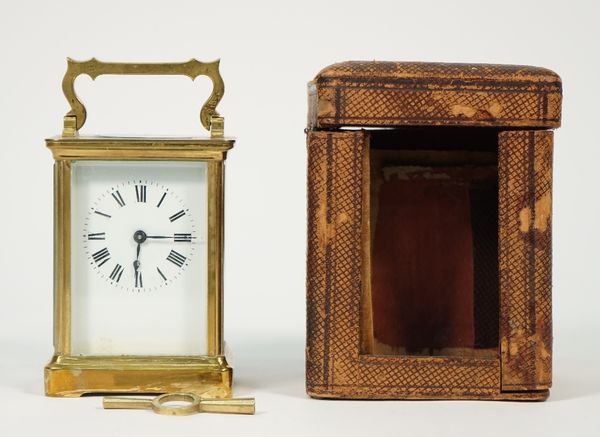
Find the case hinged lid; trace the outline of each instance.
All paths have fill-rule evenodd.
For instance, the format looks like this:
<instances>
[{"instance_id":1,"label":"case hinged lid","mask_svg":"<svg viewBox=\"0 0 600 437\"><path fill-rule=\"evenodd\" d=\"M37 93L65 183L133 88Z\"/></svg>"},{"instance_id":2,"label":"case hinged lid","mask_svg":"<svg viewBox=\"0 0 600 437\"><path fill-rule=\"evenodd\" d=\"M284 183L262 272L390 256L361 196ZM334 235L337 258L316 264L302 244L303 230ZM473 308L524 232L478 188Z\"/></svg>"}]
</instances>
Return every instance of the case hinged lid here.
<instances>
[{"instance_id":1,"label":"case hinged lid","mask_svg":"<svg viewBox=\"0 0 600 437\"><path fill-rule=\"evenodd\" d=\"M346 126L371 126L375 127L441 125L452 126L479 126L553 128L560 126L562 91L560 76L550 70L538 67L510 65L429 63L362 61L351 61L331 65L322 70L308 86L309 98L308 128L332 128Z\"/></svg>"}]
</instances>

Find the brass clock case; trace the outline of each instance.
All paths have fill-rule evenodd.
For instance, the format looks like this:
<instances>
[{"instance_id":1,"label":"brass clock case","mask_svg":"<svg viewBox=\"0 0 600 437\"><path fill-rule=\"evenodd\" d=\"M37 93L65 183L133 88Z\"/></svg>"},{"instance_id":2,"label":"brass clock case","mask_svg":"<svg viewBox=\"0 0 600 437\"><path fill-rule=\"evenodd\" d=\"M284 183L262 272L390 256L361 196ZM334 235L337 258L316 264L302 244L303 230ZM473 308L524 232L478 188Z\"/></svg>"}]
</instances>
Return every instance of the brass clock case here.
<instances>
[{"instance_id":1,"label":"brass clock case","mask_svg":"<svg viewBox=\"0 0 600 437\"><path fill-rule=\"evenodd\" d=\"M47 395L76 397L88 393L148 393L191 392L213 397L227 397L231 395L232 371L224 355L223 327L223 233L224 162L228 150L234 146L234 140L223 136L223 119L216 111L216 106L223 94L224 86L218 70L218 62L204 63L195 60L178 64L125 64L103 63L94 59L84 62L68 61L69 66L63 82L63 90L72 108L65 117L63 135L45 140L54 157L54 355L45 368L45 390ZM71 163L82 160L131 160L206 161L208 169L208 311L208 353L204 356L150 356L130 355L108 356L74 356L71 352ZM86 110L73 91L73 83L78 74L87 74L94 78L101 74L180 74L194 78L200 75L208 75L214 84L213 92L201 110L201 122L211 133L210 138L150 138L82 137L76 132L85 122Z\"/></svg>"}]
</instances>

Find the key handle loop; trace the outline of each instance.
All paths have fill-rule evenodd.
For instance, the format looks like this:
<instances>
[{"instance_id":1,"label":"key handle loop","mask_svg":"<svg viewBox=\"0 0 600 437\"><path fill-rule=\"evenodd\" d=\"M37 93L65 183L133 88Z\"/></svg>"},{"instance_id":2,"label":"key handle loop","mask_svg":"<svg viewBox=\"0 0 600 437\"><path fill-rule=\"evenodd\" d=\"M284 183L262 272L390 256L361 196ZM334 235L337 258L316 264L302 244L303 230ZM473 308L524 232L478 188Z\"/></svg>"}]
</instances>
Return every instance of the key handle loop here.
<instances>
[{"instance_id":1,"label":"key handle loop","mask_svg":"<svg viewBox=\"0 0 600 437\"><path fill-rule=\"evenodd\" d=\"M200 407L201 399L200 397L192 393L165 393L167 394L160 395L152 399L152 408L155 413L166 415L189 415L197 413L201 411ZM170 405L165 405L169 402L183 402L187 404L183 405L178 405L174 406Z\"/></svg>"}]
</instances>

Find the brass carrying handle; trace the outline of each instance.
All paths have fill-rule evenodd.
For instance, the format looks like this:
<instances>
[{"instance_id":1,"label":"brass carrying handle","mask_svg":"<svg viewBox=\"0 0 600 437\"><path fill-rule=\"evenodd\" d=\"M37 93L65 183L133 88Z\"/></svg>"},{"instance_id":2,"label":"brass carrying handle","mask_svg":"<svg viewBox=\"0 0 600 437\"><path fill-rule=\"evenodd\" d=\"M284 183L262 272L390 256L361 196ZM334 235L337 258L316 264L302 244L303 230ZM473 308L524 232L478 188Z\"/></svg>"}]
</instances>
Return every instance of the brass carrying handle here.
<instances>
[{"instance_id":1,"label":"brass carrying handle","mask_svg":"<svg viewBox=\"0 0 600 437\"><path fill-rule=\"evenodd\" d=\"M84 124L87 116L86 109L75 93L74 82L79 75L86 74L94 80L101 75L181 75L188 76L193 80L197 77L203 75L208 76L213 84L213 91L202 107L200 114L200 120L203 126L211 132L212 136L222 136L222 127L223 121L216 109L216 107L224 95L224 83L219 71L219 60L207 63L201 62L195 59L180 63L112 63L102 62L94 58L86 61L76 61L67 57L68 67L62 82L63 92L72 109L65 115L63 136L74 136Z\"/></svg>"}]
</instances>

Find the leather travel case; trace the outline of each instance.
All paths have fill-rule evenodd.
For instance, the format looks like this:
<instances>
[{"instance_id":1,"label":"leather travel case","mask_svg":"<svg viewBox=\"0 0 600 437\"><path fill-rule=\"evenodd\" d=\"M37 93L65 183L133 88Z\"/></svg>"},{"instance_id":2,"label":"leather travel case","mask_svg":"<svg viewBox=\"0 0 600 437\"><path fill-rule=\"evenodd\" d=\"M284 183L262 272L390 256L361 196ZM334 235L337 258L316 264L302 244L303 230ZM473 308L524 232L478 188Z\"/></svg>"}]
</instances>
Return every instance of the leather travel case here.
<instances>
[{"instance_id":1,"label":"leather travel case","mask_svg":"<svg viewBox=\"0 0 600 437\"><path fill-rule=\"evenodd\" d=\"M552 369L551 286L551 201L553 129L561 125L561 79L550 70L523 66L386 62L337 63L322 70L308 86L308 220L306 385L309 396L323 398L398 399L496 399L543 400L549 395Z\"/></svg>"}]
</instances>

